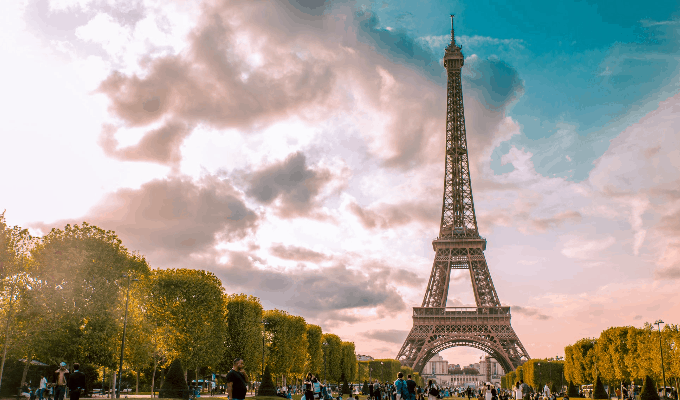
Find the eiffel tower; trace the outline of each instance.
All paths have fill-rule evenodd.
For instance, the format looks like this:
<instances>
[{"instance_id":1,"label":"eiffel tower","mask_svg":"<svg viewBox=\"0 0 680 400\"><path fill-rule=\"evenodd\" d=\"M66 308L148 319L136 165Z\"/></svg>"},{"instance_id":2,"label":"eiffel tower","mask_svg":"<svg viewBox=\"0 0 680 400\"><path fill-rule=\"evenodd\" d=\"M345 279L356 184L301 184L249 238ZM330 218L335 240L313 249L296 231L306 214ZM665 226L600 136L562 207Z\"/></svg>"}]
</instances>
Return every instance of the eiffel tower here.
<instances>
[{"instance_id":1,"label":"eiffel tower","mask_svg":"<svg viewBox=\"0 0 680 400\"><path fill-rule=\"evenodd\" d=\"M439 236L432 242L435 256L431 274L421 307L413 307L413 326L397 356L402 364L410 367L416 372L422 372L425 365L433 356L445 349L457 346L473 347L482 350L498 361L507 374L530 358L511 325L510 307L501 307L483 252L486 248L486 240L479 234L474 208L469 169L461 79L461 69L465 61L460 46L456 45L453 26L453 15L451 15L451 42L445 51L444 64L448 74L445 172L443 202ZM451 269L469 269L477 307L446 307Z\"/></svg>"}]
</instances>

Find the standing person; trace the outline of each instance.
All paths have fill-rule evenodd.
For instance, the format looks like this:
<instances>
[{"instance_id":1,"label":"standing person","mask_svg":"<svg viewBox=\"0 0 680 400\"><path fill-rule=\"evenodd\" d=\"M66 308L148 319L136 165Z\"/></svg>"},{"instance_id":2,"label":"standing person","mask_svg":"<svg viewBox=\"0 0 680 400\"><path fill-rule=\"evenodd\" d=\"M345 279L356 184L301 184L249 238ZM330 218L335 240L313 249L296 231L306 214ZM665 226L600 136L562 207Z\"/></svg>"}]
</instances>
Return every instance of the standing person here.
<instances>
[{"instance_id":1,"label":"standing person","mask_svg":"<svg viewBox=\"0 0 680 400\"><path fill-rule=\"evenodd\" d=\"M403 372L398 372L397 379L394 383L395 388L396 392L396 400L409 400L410 398L407 383L403 378Z\"/></svg>"},{"instance_id":2,"label":"standing person","mask_svg":"<svg viewBox=\"0 0 680 400\"><path fill-rule=\"evenodd\" d=\"M305 390L304 392L305 400L313 400L313 382L312 384L313 375L310 373L308 373L306 378L304 382L304 386Z\"/></svg>"},{"instance_id":3,"label":"standing person","mask_svg":"<svg viewBox=\"0 0 680 400\"><path fill-rule=\"evenodd\" d=\"M42 375L39 383L38 390L38 396L39 400L43 400L43 394L46 392L47 388L47 380L45 376L43 375Z\"/></svg>"},{"instance_id":4,"label":"standing person","mask_svg":"<svg viewBox=\"0 0 680 400\"><path fill-rule=\"evenodd\" d=\"M468 386L466 390L467 397L469 400L472 396L472 390L470 386Z\"/></svg>"},{"instance_id":5,"label":"standing person","mask_svg":"<svg viewBox=\"0 0 680 400\"><path fill-rule=\"evenodd\" d=\"M373 382L371 381L368 386L368 399L372 399L373 398L374 386Z\"/></svg>"},{"instance_id":6,"label":"standing person","mask_svg":"<svg viewBox=\"0 0 680 400\"><path fill-rule=\"evenodd\" d=\"M520 400L523 398L522 393L522 387L520 384L520 382L516 382L514 391L515 393L515 400Z\"/></svg>"},{"instance_id":7,"label":"standing person","mask_svg":"<svg viewBox=\"0 0 680 400\"><path fill-rule=\"evenodd\" d=\"M320 399L321 389L321 385L319 380L318 380L314 375L312 379L313 387L313 394L315 399Z\"/></svg>"},{"instance_id":8,"label":"standing person","mask_svg":"<svg viewBox=\"0 0 680 400\"><path fill-rule=\"evenodd\" d=\"M437 398L439 394L439 392L433 380L429 380L427 389L428 399L429 400L437 400Z\"/></svg>"},{"instance_id":9,"label":"standing person","mask_svg":"<svg viewBox=\"0 0 680 400\"><path fill-rule=\"evenodd\" d=\"M68 382L69 394L70 400L80 400L81 391L84 391L86 383L86 378L84 374L79 371L80 363L74 363L73 366L74 371L68 378Z\"/></svg>"},{"instance_id":10,"label":"standing person","mask_svg":"<svg viewBox=\"0 0 680 400\"><path fill-rule=\"evenodd\" d=\"M54 372L52 382L54 385L54 400L64 400L65 393L68 381L69 373L65 362L61 362L59 368Z\"/></svg>"},{"instance_id":11,"label":"standing person","mask_svg":"<svg viewBox=\"0 0 680 400\"><path fill-rule=\"evenodd\" d=\"M525 400L528 400L530 395L529 386L522 380L520 380L520 385L522 389L522 395Z\"/></svg>"},{"instance_id":12,"label":"standing person","mask_svg":"<svg viewBox=\"0 0 680 400\"><path fill-rule=\"evenodd\" d=\"M380 397L380 385L378 379L376 379L373 386L373 393L372 395L375 400L381 400Z\"/></svg>"},{"instance_id":13,"label":"standing person","mask_svg":"<svg viewBox=\"0 0 680 400\"><path fill-rule=\"evenodd\" d=\"M409 396L408 400L415 400L415 390L417 385L415 381L412 378L410 374L407 377L406 383Z\"/></svg>"},{"instance_id":14,"label":"standing person","mask_svg":"<svg viewBox=\"0 0 680 400\"><path fill-rule=\"evenodd\" d=\"M226 378L228 395L231 400L245 400L247 389L247 385L248 377L244 370L244 362L242 358L236 358L233 363L233 367L228 373Z\"/></svg>"},{"instance_id":15,"label":"standing person","mask_svg":"<svg viewBox=\"0 0 680 400\"><path fill-rule=\"evenodd\" d=\"M551 396L551 392L549 387L547 383L546 383L543 389L543 396L547 398L548 400Z\"/></svg>"}]
</instances>

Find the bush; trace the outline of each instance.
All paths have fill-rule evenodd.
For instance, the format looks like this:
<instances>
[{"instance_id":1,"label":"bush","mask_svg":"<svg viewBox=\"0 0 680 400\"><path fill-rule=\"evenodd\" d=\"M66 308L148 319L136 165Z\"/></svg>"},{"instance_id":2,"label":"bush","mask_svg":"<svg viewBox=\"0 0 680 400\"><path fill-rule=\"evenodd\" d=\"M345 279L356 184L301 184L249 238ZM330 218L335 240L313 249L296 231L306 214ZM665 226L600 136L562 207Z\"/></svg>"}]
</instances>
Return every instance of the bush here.
<instances>
[{"instance_id":1,"label":"bush","mask_svg":"<svg viewBox=\"0 0 680 400\"><path fill-rule=\"evenodd\" d=\"M645 378L641 394L640 395L640 400L659 400L660 398L656 389L655 383L651 377L648 374Z\"/></svg>"},{"instance_id":2,"label":"bush","mask_svg":"<svg viewBox=\"0 0 680 400\"><path fill-rule=\"evenodd\" d=\"M556 383L553 382L550 386L551 393L559 394L560 390L561 392L561 387L559 391Z\"/></svg>"},{"instance_id":3,"label":"bush","mask_svg":"<svg viewBox=\"0 0 680 400\"><path fill-rule=\"evenodd\" d=\"M609 399L609 397L599 376L598 376L596 380L595 386L593 390L593 399Z\"/></svg>"},{"instance_id":4,"label":"bush","mask_svg":"<svg viewBox=\"0 0 680 400\"><path fill-rule=\"evenodd\" d=\"M257 396L276 396L276 388L273 382L270 371L269 366L266 366L264 372L262 379L262 381L257 393Z\"/></svg>"},{"instance_id":5,"label":"bush","mask_svg":"<svg viewBox=\"0 0 680 400\"><path fill-rule=\"evenodd\" d=\"M352 392L346 379L344 372L341 375L341 380L343 383L341 390L341 394L347 394L351 395L353 393Z\"/></svg>"},{"instance_id":6,"label":"bush","mask_svg":"<svg viewBox=\"0 0 680 400\"><path fill-rule=\"evenodd\" d=\"M188 399L190 394L189 388L185 379L181 363L179 359L175 359L171 364L165 376L164 382L159 392L159 398L179 398Z\"/></svg>"},{"instance_id":7,"label":"bush","mask_svg":"<svg viewBox=\"0 0 680 400\"><path fill-rule=\"evenodd\" d=\"M568 393L567 393L569 397L579 397L579 391L577 386L573 384L574 383L570 381L568 387Z\"/></svg>"}]
</instances>

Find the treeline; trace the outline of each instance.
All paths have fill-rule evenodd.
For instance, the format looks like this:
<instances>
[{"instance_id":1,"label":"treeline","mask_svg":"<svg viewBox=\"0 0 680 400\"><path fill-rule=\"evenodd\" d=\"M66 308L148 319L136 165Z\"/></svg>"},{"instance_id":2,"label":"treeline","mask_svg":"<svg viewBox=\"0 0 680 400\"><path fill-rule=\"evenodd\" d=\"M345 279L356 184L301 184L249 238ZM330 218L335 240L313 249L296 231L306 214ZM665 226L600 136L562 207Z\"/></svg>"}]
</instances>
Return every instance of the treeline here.
<instances>
[{"instance_id":1,"label":"treeline","mask_svg":"<svg viewBox=\"0 0 680 400\"><path fill-rule=\"evenodd\" d=\"M0 369L0 386L3 369L7 360L38 360L53 366L60 362L87 364L92 380L118 369L124 320L126 324L124 367L135 374L138 386L140 376L154 388L160 386L155 380L158 371L175 359L179 359L185 369L185 377L189 374L199 378L212 373L227 373L235 357L243 358L251 380L258 379L264 362L275 376L290 383L309 372L333 382L363 380L356 358L354 343L342 341L337 335L323 332L319 326L306 323L305 319L279 310L264 310L258 298L242 294L225 294L221 281L212 272L192 269L151 269L144 257L125 248L116 234L85 223L53 230L42 238L31 237L27 230L6 225L4 215L0 214L0 337L3 353ZM394 379L396 373L388 362L390 375L384 375L385 380ZM26 361L22 383L29 367ZM126 302L129 298L129 307L125 318Z\"/></svg>"},{"instance_id":2,"label":"treeline","mask_svg":"<svg viewBox=\"0 0 680 400\"><path fill-rule=\"evenodd\" d=\"M680 333L678 325L665 325L660 333L648 322L641 328L631 327L613 327L603 331L598 338L586 338L566 347L564 361L540 360L531 360L504 376L502 382L503 387L509 387L521 379L534 388L539 389L546 383L560 385L595 385L598 378L605 384L614 387L631 383L642 385L646 376L650 376L658 386L662 386L664 371L667 385L677 388L680 382ZM663 369L662 366L662 350L663 352Z\"/></svg>"}]
</instances>

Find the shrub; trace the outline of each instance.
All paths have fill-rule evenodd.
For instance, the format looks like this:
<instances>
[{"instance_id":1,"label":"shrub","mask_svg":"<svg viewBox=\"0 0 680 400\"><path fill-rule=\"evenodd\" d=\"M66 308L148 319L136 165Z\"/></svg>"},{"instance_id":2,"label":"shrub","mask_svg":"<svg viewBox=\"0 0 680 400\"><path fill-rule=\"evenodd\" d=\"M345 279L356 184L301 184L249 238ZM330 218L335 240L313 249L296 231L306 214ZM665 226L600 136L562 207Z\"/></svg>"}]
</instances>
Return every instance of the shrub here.
<instances>
[{"instance_id":1,"label":"shrub","mask_svg":"<svg viewBox=\"0 0 680 400\"><path fill-rule=\"evenodd\" d=\"M593 390L593 399L609 399L609 397L599 376L598 376L596 380L595 386Z\"/></svg>"},{"instance_id":2,"label":"shrub","mask_svg":"<svg viewBox=\"0 0 680 400\"><path fill-rule=\"evenodd\" d=\"M188 398L190 393L187 383L185 379L181 363L179 359L175 359L171 364L165 376L164 382L159 392L159 398Z\"/></svg>"},{"instance_id":3,"label":"shrub","mask_svg":"<svg viewBox=\"0 0 680 400\"><path fill-rule=\"evenodd\" d=\"M655 383L651 377L648 374L645 378L641 394L640 395L640 400L659 400L660 398L656 389Z\"/></svg>"},{"instance_id":4,"label":"shrub","mask_svg":"<svg viewBox=\"0 0 680 400\"><path fill-rule=\"evenodd\" d=\"M568 393L567 393L569 397L579 397L579 391L577 386L573 384L570 380L568 388Z\"/></svg>"},{"instance_id":5,"label":"shrub","mask_svg":"<svg viewBox=\"0 0 680 400\"><path fill-rule=\"evenodd\" d=\"M367 381L364 381L364 383L361 392L363 393L361 394L368 395L369 393L369 389Z\"/></svg>"},{"instance_id":6,"label":"shrub","mask_svg":"<svg viewBox=\"0 0 680 400\"><path fill-rule=\"evenodd\" d=\"M257 393L258 396L276 396L276 388L273 382L270 371L269 366L266 366L264 372L262 379L262 381Z\"/></svg>"}]
</instances>

